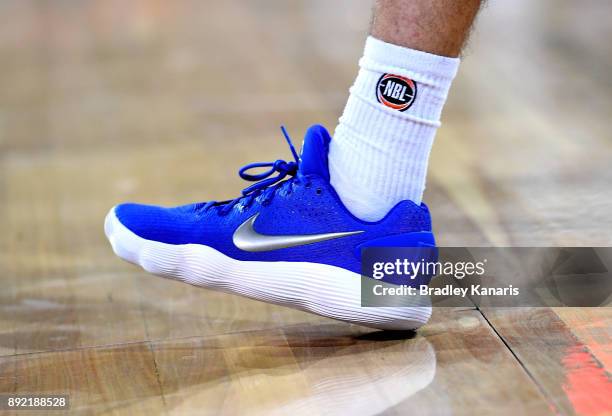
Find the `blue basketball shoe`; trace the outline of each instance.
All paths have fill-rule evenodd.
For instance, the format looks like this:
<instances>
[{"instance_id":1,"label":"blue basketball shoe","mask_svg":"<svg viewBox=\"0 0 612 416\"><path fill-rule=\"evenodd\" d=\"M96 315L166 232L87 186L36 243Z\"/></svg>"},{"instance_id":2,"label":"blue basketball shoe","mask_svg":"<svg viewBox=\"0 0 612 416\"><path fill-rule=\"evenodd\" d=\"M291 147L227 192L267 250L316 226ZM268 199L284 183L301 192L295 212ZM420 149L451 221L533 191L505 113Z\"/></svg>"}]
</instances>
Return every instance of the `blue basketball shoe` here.
<instances>
[{"instance_id":1,"label":"blue basketball shoe","mask_svg":"<svg viewBox=\"0 0 612 416\"><path fill-rule=\"evenodd\" d=\"M295 160L289 162L278 160L272 163L256 163L243 167L239 173L242 178L256 183L244 189L241 196L231 201L198 203L171 208L128 203L113 207L105 219L105 231L116 255L153 273L199 286L236 294L374 328L401 330L417 328L427 322L431 313L430 305L420 303L410 306L361 307L361 249L369 246L402 245L409 246L434 246L429 210L424 204L417 205L410 201L399 202L381 221L365 222L352 215L343 204L330 183L327 158L331 137L322 126L314 125L306 133L300 158L283 128L284 133ZM267 172L256 174L248 173L252 168L270 168Z\"/></svg>"}]
</instances>

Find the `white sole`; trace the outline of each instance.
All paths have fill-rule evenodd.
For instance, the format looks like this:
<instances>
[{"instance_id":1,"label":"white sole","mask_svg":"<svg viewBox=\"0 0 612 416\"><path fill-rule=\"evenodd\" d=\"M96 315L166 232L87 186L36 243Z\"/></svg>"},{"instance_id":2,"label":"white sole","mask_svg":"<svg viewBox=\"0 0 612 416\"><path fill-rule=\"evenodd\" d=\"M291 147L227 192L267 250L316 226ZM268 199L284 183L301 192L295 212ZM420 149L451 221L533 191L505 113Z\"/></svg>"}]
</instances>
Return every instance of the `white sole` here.
<instances>
[{"instance_id":1,"label":"white sole","mask_svg":"<svg viewBox=\"0 0 612 416\"><path fill-rule=\"evenodd\" d=\"M125 227L118 219L113 207L105 219L105 232L115 253L124 260L140 266L148 272L200 287L241 295L249 298L305 311L334 319L379 329L394 330L405 330L416 329L427 322L431 314L431 306L375 307L361 307L361 275L335 266L305 262L264 262L235 260L208 246L196 244L174 245L141 238Z\"/></svg>"}]
</instances>

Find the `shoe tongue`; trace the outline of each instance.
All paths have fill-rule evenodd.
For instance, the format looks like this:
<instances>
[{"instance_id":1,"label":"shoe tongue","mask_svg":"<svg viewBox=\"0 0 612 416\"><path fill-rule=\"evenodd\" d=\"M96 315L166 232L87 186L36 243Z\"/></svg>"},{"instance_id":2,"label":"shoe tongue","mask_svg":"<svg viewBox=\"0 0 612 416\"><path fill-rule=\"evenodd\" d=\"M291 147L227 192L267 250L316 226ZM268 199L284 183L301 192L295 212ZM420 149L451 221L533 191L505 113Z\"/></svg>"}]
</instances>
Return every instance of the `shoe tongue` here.
<instances>
[{"instance_id":1,"label":"shoe tongue","mask_svg":"<svg viewBox=\"0 0 612 416\"><path fill-rule=\"evenodd\" d=\"M299 168L300 173L304 175L318 175L329 181L328 156L329 145L331 141L331 137L325 128L320 125L314 125L307 130L303 143Z\"/></svg>"}]
</instances>

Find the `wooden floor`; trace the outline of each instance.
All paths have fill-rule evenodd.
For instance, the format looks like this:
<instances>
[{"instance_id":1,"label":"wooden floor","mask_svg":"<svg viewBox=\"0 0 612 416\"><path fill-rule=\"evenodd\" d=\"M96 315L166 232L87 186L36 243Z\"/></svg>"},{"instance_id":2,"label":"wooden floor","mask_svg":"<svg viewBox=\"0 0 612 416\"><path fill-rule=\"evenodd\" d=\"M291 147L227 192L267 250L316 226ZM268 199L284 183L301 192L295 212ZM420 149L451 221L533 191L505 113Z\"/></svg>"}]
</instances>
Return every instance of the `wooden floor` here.
<instances>
[{"instance_id":1,"label":"wooden floor","mask_svg":"<svg viewBox=\"0 0 612 416\"><path fill-rule=\"evenodd\" d=\"M0 340L0 392L70 393L75 414L420 414L536 414L612 415L612 309L436 309L429 324L407 339L153 277L115 258L102 232L103 216L112 205L125 200L172 204L236 196L242 186L235 171L245 163L289 156L277 127L284 122L296 138L314 121L334 127L355 73L369 18L369 0L139 1L100 0L84 2L7 0L0 2ZM567 245L608 246L612 244L612 96L611 3L605 1L519 0L511 2L491 2L482 15L450 97L432 156L426 201L431 205L440 245Z\"/></svg>"}]
</instances>

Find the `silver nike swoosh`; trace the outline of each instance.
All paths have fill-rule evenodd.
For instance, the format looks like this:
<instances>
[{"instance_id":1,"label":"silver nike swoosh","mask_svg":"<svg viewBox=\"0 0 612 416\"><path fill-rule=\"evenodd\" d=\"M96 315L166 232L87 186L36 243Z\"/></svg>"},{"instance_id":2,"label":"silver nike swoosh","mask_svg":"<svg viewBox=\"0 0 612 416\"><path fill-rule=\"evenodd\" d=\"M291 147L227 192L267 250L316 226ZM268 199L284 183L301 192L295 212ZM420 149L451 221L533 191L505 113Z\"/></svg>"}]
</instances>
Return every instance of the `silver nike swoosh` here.
<instances>
[{"instance_id":1,"label":"silver nike swoosh","mask_svg":"<svg viewBox=\"0 0 612 416\"><path fill-rule=\"evenodd\" d=\"M254 228L254 222L259 214L255 214L239 226L233 234L233 242L236 247L244 251L253 252L260 252L292 247L314 243L348 236L362 233L363 231L342 232L307 235L284 235L280 236L259 234Z\"/></svg>"}]
</instances>

